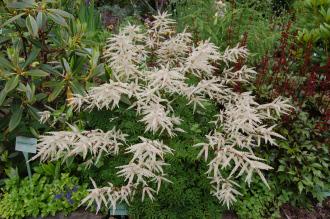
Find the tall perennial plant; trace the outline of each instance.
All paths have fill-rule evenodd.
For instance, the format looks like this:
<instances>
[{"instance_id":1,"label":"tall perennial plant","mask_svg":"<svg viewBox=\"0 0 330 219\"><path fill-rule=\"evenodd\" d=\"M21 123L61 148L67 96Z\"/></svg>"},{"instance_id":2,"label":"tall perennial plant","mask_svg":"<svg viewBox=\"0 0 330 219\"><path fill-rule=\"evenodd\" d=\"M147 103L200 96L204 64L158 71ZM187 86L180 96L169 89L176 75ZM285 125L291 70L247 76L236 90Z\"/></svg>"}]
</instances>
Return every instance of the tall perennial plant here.
<instances>
[{"instance_id":1,"label":"tall perennial plant","mask_svg":"<svg viewBox=\"0 0 330 219\"><path fill-rule=\"evenodd\" d=\"M274 131L273 121L292 110L287 100L280 97L268 104L257 104L251 92L238 92L233 89L237 83L250 83L256 74L254 68L243 66L237 70L232 67L239 59L248 57L248 50L244 47L227 48L223 53L210 41L204 41L194 44L191 38L191 34L186 31L175 33L175 21L166 13L160 13L145 27L129 25L108 40L104 53L104 58L112 70L111 80L107 83L92 88L84 95L75 95L70 101L77 111L83 110L104 109L111 110L117 107L121 101L130 102L131 108L135 109L140 122L145 124L145 132L151 132L160 138L165 136L172 137L184 132L180 127L181 120L171 105L172 100L179 96L186 97L194 110L202 110L206 102L213 101L219 106L219 113L214 116L214 128L206 137L206 142L193 145L201 149L199 156L203 156L209 167L207 174L213 187L211 194L217 197L221 203L230 206L240 194L237 178L244 175L246 183L250 184L253 173L257 173L267 186L267 182L262 171L273 169L253 153L254 148L267 143L276 145L275 138L284 138ZM131 145L125 139L126 135L115 129L105 132L99 130L81 131L71 126L72 131L61 131L48 133L41 137L38 146L38 152L34 159L40 157L42 161L49 159L56 160L78 155L95 163L102 154L118 155L119 149L126 146L126 153L131 154L132 158L129 163L118 167L118 176L124 177L126 184L121 187L116 187L110 181L106 187L99 188L92 179L93 187L89 194L82 202L90 205L95 202L98 212L103 205L115 208L120 201L129 202L138 191L142 191L142 200L147 196L152 200L163 184L170 182L165 172L166 156L175 156L175 151L161 139L148 139L141 135L139 143Z\"/></svg>"}]
</instances>

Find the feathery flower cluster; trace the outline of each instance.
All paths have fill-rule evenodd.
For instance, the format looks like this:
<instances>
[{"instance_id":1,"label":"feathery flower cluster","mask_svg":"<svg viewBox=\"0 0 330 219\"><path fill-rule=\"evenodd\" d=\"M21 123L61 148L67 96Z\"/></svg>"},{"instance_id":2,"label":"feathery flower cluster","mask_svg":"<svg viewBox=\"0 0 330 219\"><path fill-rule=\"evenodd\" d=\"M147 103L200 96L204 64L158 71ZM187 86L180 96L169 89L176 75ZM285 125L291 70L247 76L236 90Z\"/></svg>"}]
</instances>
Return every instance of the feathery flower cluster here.
<instances>
[{"instance_id":1,"label":"feathery flower cluster","mask_svg":"<svg viewBox=\"0 0 330 219\"><path fill-rule=\"evenodd\" d=\"M41 111L43 112L39 112L39 117L40 115L39 122L43 124L46 123L49 119L51 115L51 112L49 111Z\"/></svg>"},{"instance_id":2,"label":"feathery flower cluster","mask_svg":"<svg viewBox=\"0 0 330 219\"><path fill-rule=\"evenodd\" d=\"M159 141L146 139L147 138L139 137L142 142L131 146L126 149L127 153L133 154L133 157L129 163L129 164L117 167L120 169L117 174L122 177L124 177L127 184L119 188L115 187L110 182L107 187L98 188L95 182L91 179L94 188L89 190L89 195L84 198L81 204L88 203L87 208L94 203L96 203L97 211L98 212L102 205L115 209L118 202L124 201L129 205L129 198L133 197L136 190L139 187L142 191L142 202L144 199L146 194L152 201L154 198L154 194L159 192L162 182L171 182L165 177L166 175L163 170L163 166L168 165L164 161L165 154L172 154L172 149ZM151 184L157 184L157 191L152 188Z\"/></svg>"},{"instance_id":3,"label":"feathery flower cluster","mask_svg":"<svg viewBox=\"0 0 330 219\"><path fill-rule=\"evenodd\" d=\"M264 183L268 186L267 182L261 171L272 169L271 167L262 162L265 160L254 155L253 148L261 145L262 140L266 143L277 145L273 137L284 138L272 130L275 126L267 127L264 120L275 119L271 111L275 111L276 114L285 113L289 113L291 106L286 102L289 101L278 98L271 103L260 105L255 102L250 92L238 94L232 93L234 95L225 103L225 110L220 111L215 122L217 127L213 132L206 136L208 141L207 143L199 143L194 146L202 148L198 156L204 155L206 162L211 152L213 158L209 163L209 168L207 172L208 176L212 179L211 183L214 184L212 193L223 203L229 206L232 202L236 201L235 195L239 194L234 187L239 185L232 180L245 174L245 181L250 184L254 171L258 174ZM227 168L231 168L231 172L228 176L224 177L220 170ZM218 129L222 130L220 133Z\"/></svg>"},{"instance_id":4,"label":"feathery flower cluster","mask_svg":"<svg viewBox=\"0 0 330 219\"><path fill-rule=\"evenodd\" d=\"M119 151L119 147L125 143L127 135L123 134L120 130L113 129L107 132L103 132L102 130L80 131L74 126L70 126L73 131L64 131L50 132L45 135L41 136L37 145L37 154L31 159L33 160L38 158L42 161L51 160L57 160L61 158L66 159L71 156L81 156L86 160L87 154L91 154L94 159L100 158L103 153L116 155Z\"/></svg>"},{"instance_id":5,"label":"feathery flower cluster","mask_svg":"<svg viewBox=\"0 0 330 219\"><path fill-rule=\"evenodd\" d=\"M171 148L159 141L146 139L147 138L140 137L142 142L131 146L127 149L127 153L133 154L133 157L129 164L118 167L121 170L118 172L119 176L124 177L128 184L132 184L136 187L140 185L142 186L142 200L143 202L146 193L152 201L154 192L159 192L161 185L162 181L171 182L165 178L166 175L163 170L163 166L167 165L164 160L164 155L169 154L173 154ZM154 181L157 185L157 189L156 191L149 186Z\"/></svg>"},{"instance_id":6,"label":"feathery flower cluster","mask_svg":"<svg viewBox=\"0 0 330 219\"><path fill-rule=\"evenodd\" d=\"M185 65L185 72L189 72L195 75L200 78L201 78L205 75L207 77L212 77L212 72L217 68L212 65L212 64L220 60L220 55L218 51L218 49L214 44L207 41L203 42L202 40L197 47L193 47L191 53L187 59Z\"/></svg>"},{"instance_id":7,"label":"feathery flower cluster","mask_svg":"<svg viewBox=\"0 0 330 219\"><path fill-rule=\"evenodd\" d=\"M78 110L107 109L111 110L119 106L123 96L129 98L136 113L143 117L140 121L144 123L146 132L167 134L172 137L182 130L178 127L181 121L179 117L175 116L175 111L171 106L171 98L177 95L185 96L194 109L198 107L203 108L204 101L212 100L222 106L215 122L216 128L206 136L207 142L194 145L201 148L199 156L204 155L206 162L210 156L209 167L207 173L213 187L211 194L218 198L220 202L228 206L236 200L236 196L240 194L237 189L238 185L233 179L244 175L247 183L251 183L253 172L257 173L266 184L262 171L272 169L263 160L254 155L253 148L257 147L264 143L276 144L274 137L283 137L273 131L274 126L268 126L267 122L275 119L281 114L289 112L291 107L285 99L278 98L271 103L259 105L250 92L235 93L231 86L238 82L247 84L256 74L255 69L244 66L234 71L230 64L248 56L248 50L244 47L227 48L224 52L220 52L218 47L208 41L201 41L195 46L191 39L191 35L185 31L179 34L175 33L174 20L170 19L167 13L156 15L144 33L139 26L130 25L109 39L105 49L104 56L112 70L112 77L110 82L91 89L84 96L76 95L71 100L71 104ZM172 149L165 145L160 141L140 137L141 143L129 146L126 151L134 156L128 165L119 166L118 175L125 178L127 185L116 189L110 182L108 187L98 188L93 181L94 188L82 203L90 203L96 202L98 210L102 205L115 207L117 202L124 201L128 202L128 198L133 196L136 189L141 189L143 200L146 194L151 200L160 189L162 182L169 182L162 168L166 165L164 158L164 154L172 154ZM85 158L88 152L94 157L103 151L117 155L119 146L125 142L125 135L118 131L112 130L109 134L98 131L87 132L54 132L42 137L38 145L39 153L35 156L42 159L57 159L64 156L80 155ZM199 80L196 84L188 84L188 79L193 77ZM231 168L231 173L227 176L222 169ZM152 183L157 184L157 191L152 187Z\"/></svg>"},{"instance_id":8,"label":"feathery flower cluster","mask_svg":"<svg viewBox=\"0 0 330 219\"><path fill-rule=\"evenodd\" d=\"M96 213L101 209L102 205L106 206L108 208L112 207L113 209L117 209L116 208L117 203L124 201L128 204L131 197L133 193L133 186L131 185L126 185L119 188L115 187L113 184L109 183L107 187L98 188L94 180L92 178L91 181L94 187L93 189L88 189L89 193L81 202L80 206L86 203L87 203L87 208L91 206L91 205L95 203L96 205Z\"/></svg>"}]
</instances>

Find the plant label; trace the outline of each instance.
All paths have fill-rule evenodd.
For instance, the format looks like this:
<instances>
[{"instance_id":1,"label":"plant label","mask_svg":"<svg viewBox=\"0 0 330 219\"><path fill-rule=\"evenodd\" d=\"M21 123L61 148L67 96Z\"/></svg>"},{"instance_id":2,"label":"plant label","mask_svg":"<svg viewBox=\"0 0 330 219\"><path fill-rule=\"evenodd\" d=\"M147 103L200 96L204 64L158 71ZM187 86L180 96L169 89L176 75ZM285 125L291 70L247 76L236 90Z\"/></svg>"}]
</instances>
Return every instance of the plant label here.
<instances>
[{"instance_id":1,"label":"plant label","mask_svg":"<svg viewBox=\"0 0 330 219\"><path fill-rule=\"evenodd\" d=\"M35 138L30 138L21 136L17 136L16 139L16 143L15 150L18 151L24 152L31 153L35 154L36 152L37 139Z\"/></svg>"}]
</instances>

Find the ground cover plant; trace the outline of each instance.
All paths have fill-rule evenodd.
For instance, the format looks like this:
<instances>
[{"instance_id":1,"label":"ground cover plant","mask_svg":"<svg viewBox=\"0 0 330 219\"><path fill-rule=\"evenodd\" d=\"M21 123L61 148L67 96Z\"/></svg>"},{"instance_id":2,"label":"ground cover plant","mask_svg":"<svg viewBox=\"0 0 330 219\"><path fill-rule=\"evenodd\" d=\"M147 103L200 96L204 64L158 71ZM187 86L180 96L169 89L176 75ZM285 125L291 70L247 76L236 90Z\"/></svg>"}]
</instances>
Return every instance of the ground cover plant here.
<instances>
[{"instance_id":1,"label":"ground cover plant","mask_svg":"<svg viewBox=\"0 0 330 219\"><path fill-rule=\"evenodd\" d=\"M0 202L0 215L4 218L21 218L29 216L37 217L42 216L54 215L59 212L63 213L67 215L78 207L82 198L86 195L87 192L86 185L79 185L79 179L76 177L71 177L67 174L63 174L57 179L51 180L51 177L41 176L40 174L34 173L31 180L27 178L23 179L19 179L18 177L12 177L11 179L7 179L3 190L5 193Z\"/></svg>"}]
</instances>

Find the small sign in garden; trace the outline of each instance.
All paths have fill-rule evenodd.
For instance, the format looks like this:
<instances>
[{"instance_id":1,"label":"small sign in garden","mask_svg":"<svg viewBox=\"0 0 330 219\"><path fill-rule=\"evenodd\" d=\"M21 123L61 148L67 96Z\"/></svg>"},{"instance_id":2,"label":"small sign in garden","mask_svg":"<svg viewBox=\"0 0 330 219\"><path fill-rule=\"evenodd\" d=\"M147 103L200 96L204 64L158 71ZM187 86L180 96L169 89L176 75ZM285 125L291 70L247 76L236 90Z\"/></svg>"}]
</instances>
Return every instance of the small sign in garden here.
<instances>
[{"instance_id":1,"label":"small sign in garden","mask_svg":"<svg viewBox=\"0 0 330 219\"><path fill-rule=\"evenodd\" d=\"M120 216L121 219L124 219L127 215L128 217L128 212L125 204L121 204L121 203L117 205L116 208L116 209L111 208L109 209L110 211L110 215L113 216Z\"/></svg>"},{"instance_id":2,"label":"small sign in garden","mask_svg":"<svg viewBox=\"0 0 330 219\"><path fill-rule=\"evenodd\" d=\"M35 138L30 138L21 136L17 136L16 139L16 141L15 150L23 152L24 157L26 161L26 164L29 177L31 180L31 169L28 160L29 160L28 155L30 153L34 153L35 155L36 151L37 139Z\"/></svg>"},{"instance_id":3,"label":"small sign in garden","mask_svg":"<svg viewBox=\"0 0 330 219\"><path fill-rule=\"evenodd\" d=\"M17 136L16 139L16 143L15 150L18 151L29 153L36 153L36 149L37 139L35 138L30 138L21 136Z\"/></svg>"}]
</instances>

